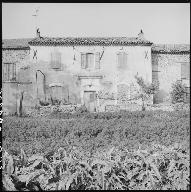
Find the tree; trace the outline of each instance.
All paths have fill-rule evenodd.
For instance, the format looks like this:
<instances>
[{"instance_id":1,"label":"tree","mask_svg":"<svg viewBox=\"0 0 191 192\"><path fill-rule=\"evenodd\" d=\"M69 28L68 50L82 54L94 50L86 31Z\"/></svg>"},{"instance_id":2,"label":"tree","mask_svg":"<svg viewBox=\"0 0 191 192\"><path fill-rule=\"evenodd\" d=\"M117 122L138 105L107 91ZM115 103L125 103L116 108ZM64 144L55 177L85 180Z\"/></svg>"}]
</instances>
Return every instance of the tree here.
<instances>
[{"instance_id":1,"label":"tree","mask_svg":"<svg viewBox=\"0 0 191 192\"><path fill-rule=\"evenodd\" d=\"M151 95L153 95L157 93L159 89L159 81L156 80L154 81L150 84L144 82L143 78L138 76L137 74L135 77L135 78L137 82L140 87L141 88L139 93L138 98L141 98L142 102L142 111L145 111L145 101L151 97Z\"/></svg>"}]
</instances>

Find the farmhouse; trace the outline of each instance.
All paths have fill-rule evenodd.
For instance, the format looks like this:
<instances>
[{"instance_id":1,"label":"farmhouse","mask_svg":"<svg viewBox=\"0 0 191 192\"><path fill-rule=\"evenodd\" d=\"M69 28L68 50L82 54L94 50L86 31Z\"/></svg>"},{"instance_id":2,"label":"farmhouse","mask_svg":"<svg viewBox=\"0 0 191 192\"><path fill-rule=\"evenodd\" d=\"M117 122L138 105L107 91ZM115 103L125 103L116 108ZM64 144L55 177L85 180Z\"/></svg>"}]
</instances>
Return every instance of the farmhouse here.
<instances>
[{"instance_id":1,"label":"farmhouse","mask_svg":"<svg viewBox=\"0 0 191 192\"><path fill-rule=\"evenodd\" d=\"M142 30L137 37L78 37L66 37L62 38L42 37L37 32L37 37L32 39L19 39L3 40L2 47L3 81L2 85L3 95L3 110L12 113L17 112L20 105L20 100L23 96L23 105L25 110L39 104L61 102L62 106L70 104L75 105L85 105L89 111L104 111L107 106L117 106L122 108L134 104L139 104L140 102L136 97L139 91L139 87L135 79L135 75L142 77L148 84L157 79L160 83L159 92L147 102L156 103L168 102L172 84L177 80L184 81L189 89L190 85L189 82L190 76L189 72L190 62L190 45L155 45L144 37Z\"/></svg>"}]
</instances>

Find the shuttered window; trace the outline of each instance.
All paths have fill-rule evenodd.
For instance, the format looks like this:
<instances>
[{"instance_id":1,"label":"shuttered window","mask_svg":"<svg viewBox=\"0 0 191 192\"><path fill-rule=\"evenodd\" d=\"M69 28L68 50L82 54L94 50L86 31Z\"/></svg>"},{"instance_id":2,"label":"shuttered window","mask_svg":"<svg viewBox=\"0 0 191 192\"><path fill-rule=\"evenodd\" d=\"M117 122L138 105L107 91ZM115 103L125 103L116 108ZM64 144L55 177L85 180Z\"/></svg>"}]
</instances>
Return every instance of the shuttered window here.
<instances>
[{"instance_id":1,"label":"shuttered window","mask_svg":"<svg viewBox=\"0 0 191 192\"><path fill-rule=\"evenodd\" d=\"M190 79L190 63L182 63L181 66L181 79Z\"/></svg>"},{"instance_id":2,"label":"shuttered window","mask_svg":"<svg viewBox=\"0 0 191 192\"><path fill-rule=\"evenodd\" d=\"M54 69L61 69L61 53L55 50L55 52L54 50L51 54L51 68Z\"/></svg>"},{"instance_id":3,"label":"shuttered window","mask_svg":"<svg viewBox=\"0 0 191 192\"><path fill-rule=\"evenodd\" d=\"M127 66L127 53L123 52L121 52L117 54L117 58L118 66L119 69L125 69Z\"/></svg>"},{"instance_id":4,"label":"shuttered window","mask_svg":"<svg viewBox=\"0 0 191 192\"><path fill-rule=\"evenodd\" d=\"M100 53L98 51L95 55L95 69L100 69Z\"/></svg>"},{"instance_id":5,"label":"shuttered window","mask_svg":"<svg viewBox=\"0 0 191 192\"><path fill-rule=\"evenodd\" d=\"M159 71L152 71L152 80L158 80L158 74L159 76L158 72Z\"/></svg>"},{"instance_id":6,"label":"shuttered window","mask_svg":"<svg viewBox=\"0 0 191 192\"><path fill-rule=\"evenodd\" d=\"M82 53L81 56L81 68L84 69L86 68L86 54Z\"/></svg>"},{"instance_id":7,"label":"shuttered window","mask_svg":"<svg viewBox=\"0 0 191 192\"><path fill-rule=\"evenodd\" d=\"M52 86L51 89L51 95L52 99L62 100L62 87L60 86Z\"/></svg>"},{"instance_id":8,"label":"shuttered window","mask_svg":"<svg viewBox=\"0 0 191 192\"><path fill-rule=\"evenodd\" d=\"M14 63L4 63L3 66L3 80L6 81L16 81L16 64Z\"/></svg>"},{"instance_id":9,"label":"shuttered window","mask_svg":"<svg viewBox=\"0 0 191 192\"><path fill-rule=\"evenodd\" d=\"M87 53L86 56L86 68L93 68L94 64L94 54L92 53Z\"/></svg>"},{"instance_id":10,"label":"shuttered window","mask_svg":"<svg viewBox=\"0 0 191 192\"><path fill-rule=\"evenodd\" d=\"M98 51L97 53L93 54L95 53L82 53L81 56L81 68L84 69L100 69L100 54Z\"/></svg>"}]
</instances>

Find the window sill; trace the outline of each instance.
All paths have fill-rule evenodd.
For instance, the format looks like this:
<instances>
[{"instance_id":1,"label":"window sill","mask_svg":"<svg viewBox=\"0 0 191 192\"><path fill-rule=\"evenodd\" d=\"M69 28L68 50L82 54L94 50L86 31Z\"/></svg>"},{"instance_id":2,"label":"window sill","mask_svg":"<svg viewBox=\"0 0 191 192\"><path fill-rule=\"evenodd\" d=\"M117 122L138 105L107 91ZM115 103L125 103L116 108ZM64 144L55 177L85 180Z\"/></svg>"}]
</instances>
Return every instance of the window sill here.
<instances>
[{"instance_id":1,"label":"window sill","mask_svg":"<svg viewBox=\"0 0 191 192\"><path fill-rule=\"evenodd\" d=\"M4 83L19 83L16 81L1 81Z\"/></svg>"},{"instance_id":2,"label":"window sill","mask_svg":"<svg viewBox=\"0 0 191 192\"><path fill-rule=\"evenodd\" d=\"M32 82L24 82L12 81L1 81L4 83L11 83L24 84L32 84Z\"/></svg>"}]
</instances>

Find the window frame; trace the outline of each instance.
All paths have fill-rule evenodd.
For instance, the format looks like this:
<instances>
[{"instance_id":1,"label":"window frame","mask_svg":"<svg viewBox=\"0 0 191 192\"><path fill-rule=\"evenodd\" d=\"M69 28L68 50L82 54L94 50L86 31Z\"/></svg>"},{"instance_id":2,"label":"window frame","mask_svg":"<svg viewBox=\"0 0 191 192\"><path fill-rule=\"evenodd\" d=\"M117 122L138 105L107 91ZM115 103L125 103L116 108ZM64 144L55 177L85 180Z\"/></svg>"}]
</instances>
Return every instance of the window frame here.
<instances>
[{"instance_id":1,"label":"window frame","mask_svg":"<svg viewBox=\"0 0 191 192\"><path fill-rule=\"evenodd\" d=\"M3 76L2 80L3 78L3 82L16 82L17 80L16 65L16 63L14 62L10 63L6 62L7 63L3 63L2 78ZM10 67L6 68L6 71L8 69L7 74L8 74L5 80L5 64L6 65L7 65ZM12 72L13 77L12 78L11 80L10 78L11 74L9 73ZM10 69L11 67L10 66L15 66L13 67L12 68L14 68L15 69L11 69L15 71L12 71Z\"/></svg>"},{"instance_id":2,"label":"window frame","mask_svg":"<svg viewBox=\"0 0 191 192\"><path fill-rule=\"evenodd\" d=\"M128 68L128 52L123 50L122 51L119 51L116 53L116 60L117 60L117 69L123 70ZM124 65L124 62L123 65L122 65L123 67L121 67L121 65L119 65L119 58L118 57L119 54L123 53L123 56L125 54L126 55L126 64ZM123 60L125 59L123 58ZM125 66L125 67L124 67Z\"/></svg>"},{"instance_id":3,"label":"window frame","mask_svg":"<svg viewBox=\"0 0 191 192\"><path fill-rule=\"evenodd\" d=\"M52 99L62 100L63 94L63 86L62 85L58 85L57 84L49 86L50 92L50 97L54 98ZM61 91L61 95L59 98L59 91Z\"/></svg>"},{"instance_id":4,"label":"window frame","mask_svg":"<svg viewBox=\"0 0 191 192\"><path fill-rule=\"evenodd\" d=\"M188 80L189 82L190 78L190 74L188 77L183 77L182 73L182 69L184 65L186 69L187 69L187 65L191 65L190 64L189 62L181 62L181 81L184 80ZM189 73L190 71L190 66L188 71ZM187 71L187 70L186 70L186 71Z\"/></svg>"},{"instance_id":5,"label":"window frame","mask_svg":"<svg viewBox=\"0 0 191 192\"><path fill-rule=\"evenodd\" d=\"M62 61L61 63L62 59L62 54L57 48L53 48L55 49L51 50L50 55L50 69L52 69L58 71L62 70ZM55 61L58 62L59 60L59 63L57 64L52 63ZM57 58L56 54L59 54L59 58ZM54 67L57 65L59 65L59 67ZM57 60L54 60L55 57Z\"/></svg>"},{"instance_id":6,"label":"window frame","mask_svg":"<svg viewBox=\"0 0 191 192\"><path fill-rule=\"evenodd\" d=\"M84 70L92 71L93 70L99 70L100 68L100 52L95 52L89 51L91 52L87 51L89 52L83 52L79 53L81 54L81 69ZM87 66L87 54L92 54L93 56L93 64L91 68ZM82 67L82 55L85 55L85 68ZM95 67L97 66L96 63L96 54L98 54L99 60L99 67Z\"/></svg>"}]
</instances>

